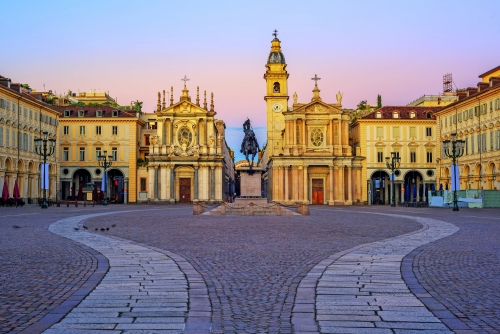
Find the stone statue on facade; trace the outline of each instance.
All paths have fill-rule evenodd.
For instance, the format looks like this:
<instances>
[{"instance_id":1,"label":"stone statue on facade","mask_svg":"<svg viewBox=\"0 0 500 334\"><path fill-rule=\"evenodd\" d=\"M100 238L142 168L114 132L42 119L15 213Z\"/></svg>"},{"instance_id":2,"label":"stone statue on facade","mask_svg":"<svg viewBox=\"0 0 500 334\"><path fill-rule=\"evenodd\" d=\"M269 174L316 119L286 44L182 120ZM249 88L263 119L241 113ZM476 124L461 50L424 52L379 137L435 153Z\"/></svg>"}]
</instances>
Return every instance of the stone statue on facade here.
<instances>
[{"instance_id":1,"label":"stone statue on facade","mask_svg":"<svg viewBox=\"0 0 500 334\"><path fill-rule=\"evenodd\" d=\"M253 169L252 171L254 157L258 153L260 149L254 132L251 126L249 118L243 123L243 130L245 134L244 138L242 143L240 152L244 154L250 168L249 170L249 174L253 174ZM249 155L252 155L251 160L249 159Z\"/></svg>"},{"instance_id":2,"label":"stone statue on facade","mask_svg":"<svg viewBox=\"0 0 500 334\"><path fill-rule=\"evenodd\" d=\"M343 95L339 90L338 93L336 95L337 103L340 104L341 104Z\"/></svg>"}]
</instances>

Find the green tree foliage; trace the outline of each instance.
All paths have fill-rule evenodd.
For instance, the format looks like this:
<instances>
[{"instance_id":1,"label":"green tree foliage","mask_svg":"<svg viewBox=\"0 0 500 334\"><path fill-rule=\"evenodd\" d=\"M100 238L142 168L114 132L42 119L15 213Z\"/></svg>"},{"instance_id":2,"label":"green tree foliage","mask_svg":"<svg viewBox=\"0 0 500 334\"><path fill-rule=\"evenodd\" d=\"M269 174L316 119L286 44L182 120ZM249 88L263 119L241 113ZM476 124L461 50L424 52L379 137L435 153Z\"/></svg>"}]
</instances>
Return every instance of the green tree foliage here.
<instances>
[{"instance_id":1,"label":"green tree foliage","mask_svg":"<svg viewBox=\"0 0 500 334\"><path fill-rule=\"evenodd\" d=\"M81 102L77 102L75 103L71 103L67 106L73 107L78 106L83 106L81 107L85 106L85 103Z\"/></svg>"},{"instance_id":2,"label":"green tree foliage","mask_svg":"<svg viewBox=\"0 0 500 334\"><path fill-rule=\"evenodd\" d=\"M378 94L377 99L377 109L383 108L382 107L382 98L380 94Z\"/></svg>"}]
</instances>

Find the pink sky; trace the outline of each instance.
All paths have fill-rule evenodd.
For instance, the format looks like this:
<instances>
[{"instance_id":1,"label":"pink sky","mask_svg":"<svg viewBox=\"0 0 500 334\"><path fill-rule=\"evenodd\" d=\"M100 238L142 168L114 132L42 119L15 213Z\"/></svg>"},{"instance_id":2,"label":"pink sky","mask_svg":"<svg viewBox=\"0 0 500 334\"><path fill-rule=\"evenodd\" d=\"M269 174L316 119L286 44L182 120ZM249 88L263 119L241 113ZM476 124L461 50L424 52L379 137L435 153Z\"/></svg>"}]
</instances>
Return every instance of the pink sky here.
<instances>
[{"instance_id":1,"label":"pink sky","mask_svg":"<svg viewBox=\"0 0 500 334\"><path fill-rule=\"evenodd\" d=\"M10 2L2 4L0 74L38 90L51 89L58 92L98 89L110 92L122 105L137 100L144 101L144 111L152 112L156 106L157 92L174 86L174 99L179 100L184 74L189 77L188 87L194 99L197 86L215 94L215 109L228 126L239 128L248 115L255 127L265 126L265 83L263 78L273 30L277 28L288 67L290 97L296 90L300 101L310 101L314 84L310 79L316 74L323 79L318 83L323 101L334 102L336 91L344 92L343 104L345 108L354 108L362 99L375 104L377 93L382 95L384 105L404 105L424 94L439 94L442 90L442 75L452 73L457 87L476 86L478 75L500 64L500 25L496 24L500 10L496 0L478 2L462 1L351 1L223 2L89 1L74 3L52 1Z\"/></svg>"}]
</instances>

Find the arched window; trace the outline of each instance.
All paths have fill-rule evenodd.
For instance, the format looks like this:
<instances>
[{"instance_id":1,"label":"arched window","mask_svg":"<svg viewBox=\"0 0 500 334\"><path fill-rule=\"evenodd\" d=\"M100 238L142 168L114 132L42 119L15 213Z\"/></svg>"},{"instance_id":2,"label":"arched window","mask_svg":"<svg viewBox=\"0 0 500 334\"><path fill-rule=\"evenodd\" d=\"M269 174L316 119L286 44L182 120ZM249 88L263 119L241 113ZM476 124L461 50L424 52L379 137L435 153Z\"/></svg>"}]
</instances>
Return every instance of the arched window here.
<instances>
[{"instance_id":1,"label":"arched window","mask_svg":"<svg viewBox=\"0 0 500 334\"><path fill-rule=\"evenodd\" d=\"M376 112L376 118L382 118L382 113L380 112Z\"/></svg>"},{"instance_id":2,"label":"arched window","mask_svg":"<svg viewBox=\"0 0 500 334\"><path fill-rule=\"evenodd\" d=\"M275 82L273 86L273 92L276 93L280 93L280 86L279 82Z\"/></svg>"}]
</instances>

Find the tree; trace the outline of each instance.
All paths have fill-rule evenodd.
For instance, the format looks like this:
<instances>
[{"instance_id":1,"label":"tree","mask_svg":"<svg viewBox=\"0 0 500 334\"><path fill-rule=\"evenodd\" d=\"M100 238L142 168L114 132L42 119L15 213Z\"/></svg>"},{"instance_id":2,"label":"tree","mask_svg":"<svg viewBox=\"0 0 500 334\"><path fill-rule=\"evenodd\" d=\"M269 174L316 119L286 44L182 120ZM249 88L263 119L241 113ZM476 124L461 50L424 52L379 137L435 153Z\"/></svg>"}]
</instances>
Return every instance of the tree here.
<instances>
[{"instance_id":1,"label":"tree","mask_svg":"<svg viewBox=\"0 0 500 334\"><path fill-rule=\"evenodd\" d=\"M377 99L377 109L383 108L382 107L382 98L380 94L378 94Z\"/></svg>"},{"instance_id":2,"label":"tree","mask_svg":"<svg viewBox=\"0 0 500 334\"><path fill-rule=\"evenodd\" d=\"M357 110L366 110L368 108L367 104L367 100L364 100L360 102L357 106Z\"/></svg>"}]
</instances>

